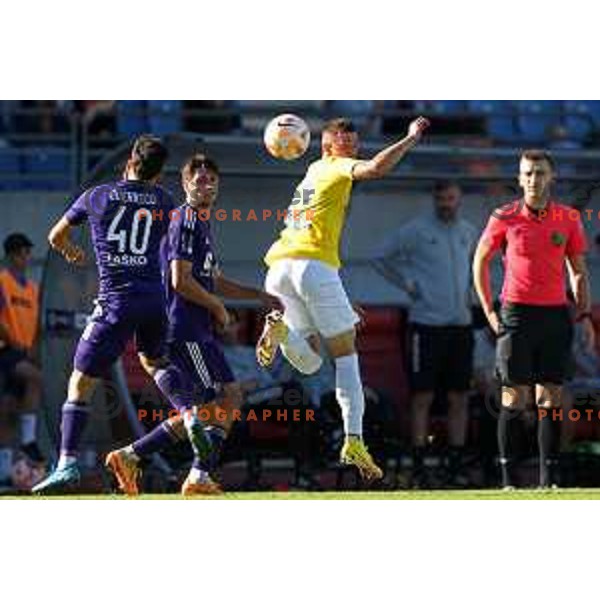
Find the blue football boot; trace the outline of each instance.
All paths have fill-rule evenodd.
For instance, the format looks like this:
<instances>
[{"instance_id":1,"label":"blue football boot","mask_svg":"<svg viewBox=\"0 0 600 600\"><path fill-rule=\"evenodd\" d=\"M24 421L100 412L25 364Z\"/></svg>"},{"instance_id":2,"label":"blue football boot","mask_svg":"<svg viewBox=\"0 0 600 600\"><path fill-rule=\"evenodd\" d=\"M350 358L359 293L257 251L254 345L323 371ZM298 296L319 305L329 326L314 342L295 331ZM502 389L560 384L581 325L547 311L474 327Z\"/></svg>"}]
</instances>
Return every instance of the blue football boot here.
<instances>
[{"instance_id":1,"label":"blue football boot","mask_svg":"<svg viewBox=\"0 0 600 600\"><path fill-rule=\"evenodd\" d=\"M80 473L77 464L73 464L63 468L57 468L46 478L32 488L31 493L38 495L57 495L72 492L74 488L77 488L80 482Z\"/></svg>"}]
</instances>

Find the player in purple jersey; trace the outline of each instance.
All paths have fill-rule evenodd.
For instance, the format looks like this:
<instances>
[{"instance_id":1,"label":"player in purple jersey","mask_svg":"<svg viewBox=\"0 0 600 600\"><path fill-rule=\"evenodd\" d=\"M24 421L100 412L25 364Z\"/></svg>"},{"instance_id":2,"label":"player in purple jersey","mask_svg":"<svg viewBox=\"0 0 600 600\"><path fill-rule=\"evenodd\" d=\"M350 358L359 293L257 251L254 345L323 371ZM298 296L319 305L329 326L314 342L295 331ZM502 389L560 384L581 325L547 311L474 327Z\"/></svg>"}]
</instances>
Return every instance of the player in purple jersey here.
<instances>
[{"instance_id":1,"label":"player in purple jersey","mask_svg":"<svg viewBox=\"0 0 600 600\"><path fill-rule=\"evenodd\" d=\"M171 195L157 184L167 158L167 149L157 137L141 136L135 141L122 181L101 185L86 191L76 200L49 233L49 244L71 263L84 264L84 251L70 240L71 229L88 220L99 274L99 292L94 312L79 341L74 355L74 367L68 385L68 395L62 410L60 454L57 469L31 491L42 494L56 493L76 486L80 479L77 461L77 451L89 414L91 397L99 379L123 352L128 341L134 338L142 366L173 405L182 410L191 406L186 390L190 387L185 374L166 359L165 339L166 319L164 286L160 264L160 246L168 228L167 216L173 205ZM201 455L210 448L209 441L197 423L188 422L187 432L196 452Z\"/></svg>"},{"instance_id":2,"label":"player in purple jersey","mask_svg":"<svg viewBox=\"0 0 600 600\"><path fill-rule=\"evenodd\" d=\"M210 419L206 430L214 449L208 460L194 459L191 470L182 487L183 495L220 493L220 487L210 479L209 471L232 425L233 410L241 406L243 397L240 385L236 382L214 331L228 326L229 314L218 295L233 299L248 299L257 300L270 309L281 307L278 299L262 290L242 285L225 277L219 269L211 228L208 217L218 195L219 173L217 165L206 156L197 153L187 161L182 170L182 185L186 194L186 200L171 216L165 257L167 278L168 316L169 323L167 340L170 360L192 380L206 400L217 399L212 405L214 418ZM181 438L181 417L176 417L159 426L147 435L127 447L112 452L114 463L124 466L120 473L129 476L128 487L133 487L138 476L138 460ZM215 409L220 409L221 418L216 418Z\"/></svg>"}]
</instances>

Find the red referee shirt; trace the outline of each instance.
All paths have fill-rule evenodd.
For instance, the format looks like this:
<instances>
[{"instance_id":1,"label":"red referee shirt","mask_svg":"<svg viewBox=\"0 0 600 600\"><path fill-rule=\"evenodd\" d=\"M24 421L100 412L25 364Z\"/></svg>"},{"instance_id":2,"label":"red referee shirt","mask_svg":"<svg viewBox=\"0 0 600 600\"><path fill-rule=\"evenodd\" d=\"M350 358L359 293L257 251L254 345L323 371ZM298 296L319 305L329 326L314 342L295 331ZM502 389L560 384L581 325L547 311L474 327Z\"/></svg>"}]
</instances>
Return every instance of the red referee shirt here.
<instances>
[{"instance_id":1,"label":"red referee shirt","mask_svg":"<svg viewBox=\"0 0 600 600\"><path fill-rule=\"evenodd\" d=\"M504 258L505 277L502 292L502 301L531 305L550 306L567 304L565 277L566 272L565 257L582 254L588 249L579 211L571 207L554 202L548 202L546 208L537 215L526 206L524 202L518 200L503 207L491 216L481 238L487 240L493 250L497 250L504 246L506 250Z\"/></svg>"}]
</instances>

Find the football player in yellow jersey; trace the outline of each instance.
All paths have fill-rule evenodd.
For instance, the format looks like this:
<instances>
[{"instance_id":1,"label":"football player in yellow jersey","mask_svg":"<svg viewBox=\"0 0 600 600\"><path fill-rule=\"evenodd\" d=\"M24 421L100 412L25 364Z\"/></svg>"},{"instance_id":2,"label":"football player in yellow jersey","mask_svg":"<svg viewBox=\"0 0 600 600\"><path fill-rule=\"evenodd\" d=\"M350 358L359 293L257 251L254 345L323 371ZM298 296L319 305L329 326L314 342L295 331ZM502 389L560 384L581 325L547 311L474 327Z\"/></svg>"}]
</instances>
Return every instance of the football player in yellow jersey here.
<instances>
[{"instance_id":1,"label":"football player in yellow jersey","mask_svg":"<svg viewBox=\"0 0 600 600\"><path fill-rule=\"evenodd\" d=\"M362 439L362 424L364 409L364 397L355 342L355 326L360 320L349 301L339 276L339 247L353 182L385 177L420 139L423 132L429 125L427 118L419 117L410 124L406 137L382 150L369 160L358 160L358 136L352 121L345 119L334 119L325 125L322 135L322 158L310 165L287 211L285 228L264 257L269 268L265 285L267 291L281 299L285 313L273 312L267 316L264 329L257 346L257 359L264 368L272 363L279 347L287 360L300 372L311 375L321 367L320 338L324 340L327 350L335 362L337 400L341 409L345 435L341 456L342 463L355 465L365 480L381 479L382 472L372 459Z\"/></svg>"}]
</instances>

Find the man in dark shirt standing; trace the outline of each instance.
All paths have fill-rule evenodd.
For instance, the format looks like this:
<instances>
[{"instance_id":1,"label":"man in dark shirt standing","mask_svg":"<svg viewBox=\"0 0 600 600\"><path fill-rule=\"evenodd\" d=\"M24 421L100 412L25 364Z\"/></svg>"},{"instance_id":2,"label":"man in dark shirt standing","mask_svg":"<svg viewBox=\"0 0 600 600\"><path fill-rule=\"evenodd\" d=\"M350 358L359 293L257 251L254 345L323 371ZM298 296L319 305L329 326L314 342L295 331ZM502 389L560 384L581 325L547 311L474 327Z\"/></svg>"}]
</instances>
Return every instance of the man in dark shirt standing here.
<instances>
[{"instance_id":1,"label":"man in dark shirt standing","mask_svg":"<svg viewBox=\"0 0 600 600\"><path fill-rule=\"evenodd\" d=\"M521 155L519 181L524 197L506 205L492 215L481 237L474 259L474 282L483 309L492 328L497 335L497 369L502 385L502 406L498 426L498 438L504 488L514 487L513 470L515 455L515 433L522 411L535 400L538 408L538 444L540 460L540 487L551 487L556 484L560 430L562 385L569 365L573 332L573 325L567 301L565 281L565 262L568 269L570 283L576 302L577 320L581 321L586 342L591 347L594 343L594 331L591 319L589 278L584 256L587 246L579 213L574 209L550 199L549 192L555 173L553 160L548 152L530 149ZM504 265L505 271L500 315L494 311L489 268L490 260L501 248L505 249Z\"/></svg>"}]
</instances>

